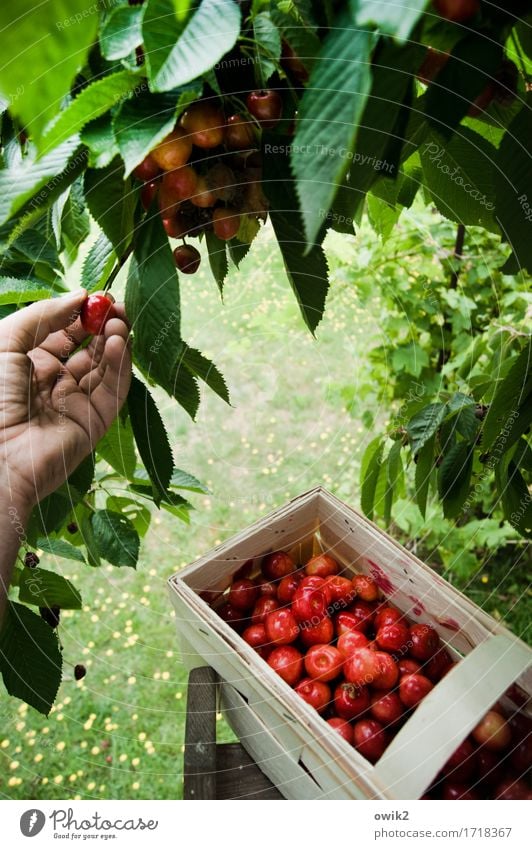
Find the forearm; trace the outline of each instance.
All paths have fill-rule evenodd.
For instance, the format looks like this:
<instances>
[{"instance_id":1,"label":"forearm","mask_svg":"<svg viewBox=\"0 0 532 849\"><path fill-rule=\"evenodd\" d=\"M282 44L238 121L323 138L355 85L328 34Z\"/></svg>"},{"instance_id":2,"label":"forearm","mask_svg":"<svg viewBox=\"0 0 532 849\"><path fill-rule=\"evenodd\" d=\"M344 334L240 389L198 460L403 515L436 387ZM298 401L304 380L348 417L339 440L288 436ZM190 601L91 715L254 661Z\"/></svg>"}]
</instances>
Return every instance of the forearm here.
<instances>
[{"instance_id":1,"label":"forearm","mask_svg":"<svg viewBox=\"0 0 532 849\"><path fill-rule=\"evenodd\" d=\"M8 487L2 486L0 492L0 626L3 621L8 592L15 563L19 549L26 541L25 530L31 508L23 502L12 497Z\"/></svg>"}]
</instances>

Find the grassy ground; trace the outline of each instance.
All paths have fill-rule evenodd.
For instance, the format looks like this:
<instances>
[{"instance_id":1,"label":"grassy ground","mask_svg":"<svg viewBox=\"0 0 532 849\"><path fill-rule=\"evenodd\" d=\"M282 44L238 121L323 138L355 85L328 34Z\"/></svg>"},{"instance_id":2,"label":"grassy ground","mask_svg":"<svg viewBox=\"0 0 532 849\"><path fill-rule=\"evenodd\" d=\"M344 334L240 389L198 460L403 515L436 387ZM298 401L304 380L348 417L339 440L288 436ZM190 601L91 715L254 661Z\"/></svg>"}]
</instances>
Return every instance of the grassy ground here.
<instances>
[{"instance_id":1,"label":"grassy ground","mask_svg":"<svg viewBox=\"0 0 532 849\"><path fill-rule=\"evenodd\" d=\"M163 512L153 517L137 572L106 567L94 571L61 561L61 572L76 581L84 593L85 613L62 616L61 637L65 647L66 672L56 706L47 720L5 695L0 696L0 794L12 798L178 798L181 794L186 675L179 661L173 617L165 586L166 579L179 568L274 507L320 482L348 501L356 504L359 458L372 434L342 408L341 386L362 380L369 346L378 333L379 307L374 302L371 315L359 307L355 289L334 284L316 343L303 326L271 235L266 230L253 254L228 281L223 307L208 271L183 281L184 338L213 358L225 374L232 391L233 405L230 409L211 393L205 394L197 423L192 424L182 410L161 395L160 399L177 464L209 484L211 495L193 497L196 508L188 527ZM492 600L480 577L472 588L477 602L487 601L490 608L507 606L499 592ZM76 684L70 670L77 661L87 664L88 676ZM332 264L339 241L330 244ZM352 249L342 240L344 257ZM230 733L220 721L222 735Z\"/></svg>"}]
</instances>

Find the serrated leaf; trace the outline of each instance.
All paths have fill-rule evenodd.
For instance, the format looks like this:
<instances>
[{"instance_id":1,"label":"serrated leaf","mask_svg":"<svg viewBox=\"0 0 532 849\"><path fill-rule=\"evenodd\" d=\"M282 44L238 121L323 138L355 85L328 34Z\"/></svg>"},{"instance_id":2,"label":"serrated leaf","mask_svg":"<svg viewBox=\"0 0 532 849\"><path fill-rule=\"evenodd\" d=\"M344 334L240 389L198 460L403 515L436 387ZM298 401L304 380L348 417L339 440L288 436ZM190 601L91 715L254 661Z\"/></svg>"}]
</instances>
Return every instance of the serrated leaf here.
<instances>
[{"instance_id":1,"label":"serrated leaf","mask_svg":"<svg viewBox=\"0 0 532 849\"><path fill-rule=\"evenodd\" d=\"M98 26L98 9L93 0L42 0L38 3L28 0L0 3L0 30L2 34L2 71L0 90L10 103L10 113L20 118L30 135L38 139L48 120L55 116L60 109L61 100L69 91L71 83L84 64Z\"/></svg>"},{"instance_id":2,"label":"serrated leaf","mask_svg":"<svg viewBox=\"0 0 532 849\"><path fill-rule=\"evenodd\" d=\"M97 169L107 167L115 158L120 153L114 134L111 114L108 113L87 124L83 129L81 133L81 140L87 147L89 151L89 156L88 163L89 167Z\"/></svg>"},{"instance_id":3,"label":"serrated leaf","mask_svg":"<svg viewBox=\"0 0 532 849\"><path fill-rule=\"evenodd\" d=\"M219 239L212 231L206 231L206 243L209 256L209 263L213 275L221 293L223 293L223 286L228 273L228 263L226 241Z\"/></svg>"},{"instance_id":4,"label":"serrated leaf","mask_svg":"<svg viewBox=\"0 0 532 849\"><path fill-rule=\"evenodd\" d=\"M440 426L445 414L446 405L441 403L433 403L426 406L412 417L407 425L407 430L411 445L412 453L416 454L437 431Z\"/></svg>"},{"instance_id":5,"label":"serrated leaf","mask_svg":"<svg viewBox=\"0 0 532 849\"><path fill-rule=\"evenodd\" d=\"M510 523L523 537L528 538L532 536L532 500L528 486L517 466L512 461L508 463L504 462L495 467L495 477L498 491L502 504L505 517Z\"/></svg>"},{"instance_id":6,"label":"serrated leaf","mask_svg":"<svg viewBox=\"0 0 532 849\"><path fill-rule=\"evenodd\" d=\"M249 252L250 247L250 243L241 242L235 237L227 243L230 256L232 261L237 268L239 268L240 264Z\"/></svg>"},{"instance_id":7,"label":"serrated leaf","mask_svg":"<svg viewBox=\"0 0 532 849\"><path fill-rule=\"evenodd\" d=\"M401 209L391 206L387 203L369 193L366 197L368 213L371 225L375 231L380 237L384 244L390 236L401 214ZM405 354L405 348L399 348L394 351L394 357L400 357ZM408 354L408 360L410 363L411 358ZM421 369L414 373L419 374ZM402 363L401 368L406 366Z\"/></svg>"},{"instance_id":8,"label":"serrated leaf","mask_svg":"<svg viewBox=\"0 0 532 849\"><path fill-rule=\"evenodd\" d=\"M427 4L427 0L395 0L391 2L387 0L351 0L351 4L355 21L359 26L375 25L380 32L392 36L398 41L405 41L409 36L420 18Z\"/></svg>"},{"instance_id":9,"label":"serrated leaf","mask_svg":"<svg viewBox=\"0 0 532 849\"><path fill-rule=\"evenodd\" d=\"M505 377L500 384L492 400L482 428L482 449L487 452L497 445L498 453L505 453L522 433L527 426L532 410L530 399L532 392L532 338L513 363Z\"/></svg>"},{"instance_id":10,"label":"serrated leaf","mask_svg":"<svg viewBox=\"0 0 532 849\"><path fill-rule=\"evenodd\" d=\"M86 171L84 183L86 202L91 214L113 245L118 255L123 254L132 237L136 199L129 179L124 179L124 172L121 160L117 157L110 165L103 169L95 170L90 168Z\"/></svg>"},{"instance_id":11,"label":"serrated leaf","mask_svg":"<svg viewBox=\"0 0 532 849\"><path fill-rule=\"evenodd\" d=\"M259 13L253 17L253 32L257 47L256 55L261 77L262 85L265 85L278 67L281 54L281 39L279 31L273 22L269 12L265 11Z\"/></svg>"},{"instance_id":12,"label":"serrated leaf","mask_svg":"<svg viewBox=\"0 0 532 849\"><path fill-rule=\"evenodd\" d=\"M80 182L75 182L72 186L68 195L62 211L60 225L60 234L64 248L67 253L70 262L74 261L77 255L80 244L87 238L90 233L90 221L88 213L85 206Z\"/></svg>"},{"instance_id":13,"label":"serrated leaf","mask_svg":"<svg viewBox=\"0 0 532 849\"><path fill-rule=\"evenodd\" d=\"M389 452L386 462L386 488L384 496L384 508L383 517L385 525L389 526L391 519L391 514L394 496L400 478L402 474L402 469L401 452L402 446L400 440L394 442Z\"/></svg>"},{"instance_id":14,"label":"serrated leaf","mask_svg":"<svg viewBox=\"0 0 532 849\"><path fill-rule=\"evenodd\" d=\"M118 416L112 424L105 435L98 443L95 450L100 457L128 480L133 476L136 466L136 458L133 431L129 420L122 421Z\"/></svg>"},{"instance_id":15,"label":"serrated leaf","mask_svg":"<svg viewBox=\"0 0 532 849\"><path fill-rule=\"evenodd\" d=\"M40 549L45 553L58 557L72 560L83 563L86 562L82 552L75 546L64 540L57 539L53 539L49 537L42 537L37 539L36 543L36 547Z\"/></svg>"},{"instance_id":16,"label":"serrated leaf","mask_svg":"<svg viewBox=\"0 0 532 849\"><path fill-rule=\"evenodd\" d=\"M0 635L0 667L5 686L9 694L21 699L41 713L48 715L57 694L62 674L62 654L60 650L57 635L42 618L25 606L14 602L8 602Z\"/></svg>"},{"instance_id":17,"label":"serrated leaf","mask_svg":"<svg viewBox=\"0 0 532 849\"><path fill-rule=\"evenodd\" d=\"M26 303L50 298L52 294L52 290L46 287L42 281L27 279L20 279L9 277L0 277L0 306L10 304L14 304L18 305Z\"/></svg>"},{"instance_id":18,"label":"serrated leaf","mask_svg":"<svg viewBox=\"0 0 532 849\"><path fill-rule=\"evenodd\" d=\"M496 154L494 174L497 218L503 233L503 237L512 248L518 269L525 268L532 273L532 165L529 144L532 127L531 109L532 105L532 95L529 94L524 107L511 123ZM511 272L505 269L505 274Z\"/></svg>"},{"instance_id":19,"label":"serrated leaf","mask_svg":"<svg viewBox=\"0 0 532 849\"><path fill-rule=\"evenodd\" d=\"M347 16L343 16L326 38L317 58L306 90L300 103L297 130L293 141L291 161L308 245L313 243L333 202L336 190L350 166L350 154L353 149L359 124L371 86L370 54L375 42L374 34L352 26Z\"/></svg>"},{"instance_id":20,"label":"serrated leaf","mask_svg":"<svg viewBox=\"0 0 532 849\"><path fill-rule=\"evenodd\" d=\"M123 514L130 520L141 538L147 533L151 520L151 514L149 509L133 499L119 496L109 496L106 502L106 509Z\"/></svg>"},{"instance_id":21,"label":"serrated leaf","mask_svg":"<svg viewBox=\"0 0 532 849\"><path fill-rule=\"evenodd\" d=\"M138 46L142 44L142 20L145 9L145 5L136 5L134 6L120 6L111 9L103 24L100 34L100 46L102 54L107 60L114 60L126 57Z\"/></svg>"},{"instance_id":22,"label":"serrated leaf","mask_svg":"<svg viewBox=\"0 0 532 849\"><path fill-rule=\"evenodd\" d=\"M182 489L200 493L207 493L209 492L208 488L201 483L196 477L182 470L175 468L172 473L170 484L170 486L178 489Z\"/></svg>"},{"instance_id":23,"label":"serrated leaf","mask_svg":"<svg viewBox=\"0 0 532 849\"><path fill-rule=\"evenodd\" d=\"M439 471L439 494L442 501L445 518L456 518L461 510L469 492L473 462L473 446L466 442L459 442L451 446L444 456Z\"/></svg>"},{"instance_id":24,"label":"serrated leaf","mask_svg":"<svg viewBox=\"0 0 532 849\"><path fill-rule=\"evenodd\" d=\"M85 125L99 117L133 91L141 82L139 74L126 70L122 70L99 79L91 83L80 92L60 114L58 118L51 128L44 135L40 145L41 151L48 151L56 147L74 135L80 132Z\"/></svg>"},{"instance_id":25,"label":"serrated leaf","mask_svg":"<svg viewBox=\"0 0 532 849\"><path fill-rule=\"evenodd\" d=\"M415 471L415 492L416 502L424 519L426 515L426 508L430 482L433 465L435 441L435 435L432 435L419 450L417 454L417 461Z\"/></svg>"},{"instance_id":26,"label":"serrated leaf","mask_svg":"<svg viewBox=\"0 0 532 849\"><path fill-rule=\"evenodd\" d=\"M136 569L140 545L139 536L132 522L122 514L107 510L98 510L91 516L91 523L99 555L108 562L118 567L124 566Z\"/></svg>"},{"instance_id":27,"label":"serrated leaf","mask_svg":"<svg viewBox=\"0 0 532 849\"><path fill-rule=\"evenodd\" d=\"M427 187L434 203L441 213L455 222L468 225L483 226L491 230L497 230L494 217L495 203L493 176L493 164L497 150L478 134L464 127L449 142L435 132L429 137L420 150L423 172Z\"/></svg>"},{"instance_id":28,"label":"serrated leaf","mask_svg":"<svg viewBox=\"0 0 532 849\"><path fill-rule=\"evenodd\" d=\"M234 45L240 33L241 8L232 0L203 0L185 26L176 17L171 0L149 0L143 20L143 39L148 70L152 91L163 92L192 81L213 67Z\"/></svg>"},{"instance_id":29,"label":"serrated leaf","mask_svg":"<svg viewBox=\"0 0 532 849\"><path fill-rule=\"evenodd\" d=\"M20 576L19 585L19 598L20 602L40 607L49 607L56 606L62 609L82 609L82 597L71 582L54 572L40 568L30 569L24 568Z\"/></svg>"},{"instance_id":30,"label":"serrated leaf","mask_svg":"<svg viewBox=\"0 0 532 849\"><path fill-rule=\"evenodd\" d=\"M360 481L361 479L361 507L364 513L371 519L373 516L377 483L381 469L384 440L379 436L370 442L365 451L362 459Z\"/></svg>"},{"instance_id":31,"label":"serrated leaf","mask_svg":"<svg viewBox=\"0 0 532 849\"><path fill-rule=\"evenodd\" d=\"M202 380L223 400L230 405L230 401L229 392L224 377L216 366L206 357L201 352L186 345L185 345L179 360L179 367L184 366L194 377Z\"/></svg>"},{"instance_id":32,"label":"serrated leaf","mask_svg":"<svg viewBox=\"0 0 532 849\"><path fill-rule=\"evenodd\" d=\"M116 141L125 164L125 172L127 177L153 148L169 134L175 125L176 118L187 106L201 95L201 84L193 83L179 89L161 94L141 94L137 97L126 100L116 115L113 122Z\"/></svg>"},{"instance_id":33,"label":"serrated leaf","mask_svg":"<svg viewBox=\"0 0 532 849\"><path fill-rule=\"evenodd\" d=\"M200 394L197 380L189 371L183 368L179 369L179 363L178 361L173 374L172 385L172 394L194 421L197 414L200 402Z\"/></svg>"},{"instance_id":34,"label":"serrated leaf","mask_svg":"<svg viewBox=\"0 0 532 849\"><path fill-rule=\"evenodd\" d=\"M128 409L136 444L141 458L148 473L153 489L155 503L159 504L162 497L166 495L173 469L173 460L172 453L166 430L154 401L143 383L133 376L128 396Z\"/></svg>"},{"instance_id":35,"label":"serrated leaf","mask_svg":"<svg viewBox=\"0 0 532 849\"><path fill-rule=\"evenodd\" d=\"M92 246L83 264L81 284L89 290L96 290L100 289L107 279L112 269L116 259L112 244L103 231Z\"/></svg>"}]
</instances>

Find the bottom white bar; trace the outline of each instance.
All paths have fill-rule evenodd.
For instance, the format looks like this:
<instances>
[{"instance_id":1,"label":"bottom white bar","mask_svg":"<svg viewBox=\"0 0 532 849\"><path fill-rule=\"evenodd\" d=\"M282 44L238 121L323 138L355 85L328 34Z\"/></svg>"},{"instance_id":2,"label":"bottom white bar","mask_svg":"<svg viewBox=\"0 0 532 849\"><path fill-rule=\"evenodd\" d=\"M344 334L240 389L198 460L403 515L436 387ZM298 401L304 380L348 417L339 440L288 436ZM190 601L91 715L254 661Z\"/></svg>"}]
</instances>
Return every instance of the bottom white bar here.
<instances>
[{"instance_id":1,"label":"bottom white bar","mask_svg":"<svg viewBox=\"0 0 532 849\"><path fill-rule=\"evenodd\" d=\"M191 844L219 849L271 849L276 846L297 846L328 847L338 840L344 845L360 847L441 847L480 846L519 848L529 845L525 820L531 809L526 802L492 802L488 801L452 802L421 801L393 802L355 801L291 802L232 802L224 813L212 810L222 802L144 801L6 801L0 803L3 845L10 848L30 845L38 849L63 845L107 845L124 847L155 845L164 849ZM35 844L28 842L35 836Z\"/></svg>"}]
</instances>

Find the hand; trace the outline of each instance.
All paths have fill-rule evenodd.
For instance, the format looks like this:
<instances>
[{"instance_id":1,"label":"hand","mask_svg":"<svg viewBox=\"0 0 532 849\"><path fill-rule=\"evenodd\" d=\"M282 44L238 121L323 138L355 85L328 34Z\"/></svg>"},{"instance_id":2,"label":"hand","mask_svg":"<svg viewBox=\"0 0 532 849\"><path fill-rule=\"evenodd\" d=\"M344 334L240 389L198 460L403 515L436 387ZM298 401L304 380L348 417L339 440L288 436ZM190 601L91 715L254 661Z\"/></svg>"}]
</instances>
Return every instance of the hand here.
<instances>
[{"instance_id":1,"label":"hand","mask_svg":"<svg viewBox=\"0 0 532 849\"><path fill-rule=\"evenodd\" d=\"M39 302L14 313L0 322L0 478L13 503L24 512L58 487L90 452L112 423L126 399L131 377L131 360L128 345L128 330L122 306L115 305L118 317L108 320L103 336L94 336L85 349L75 351L86 336L77 317L87 294L84 290L61 297Z\"/></svg>"}]
</instances>

